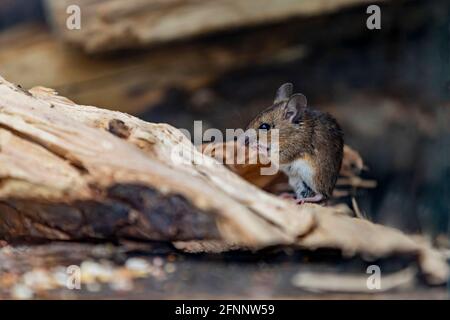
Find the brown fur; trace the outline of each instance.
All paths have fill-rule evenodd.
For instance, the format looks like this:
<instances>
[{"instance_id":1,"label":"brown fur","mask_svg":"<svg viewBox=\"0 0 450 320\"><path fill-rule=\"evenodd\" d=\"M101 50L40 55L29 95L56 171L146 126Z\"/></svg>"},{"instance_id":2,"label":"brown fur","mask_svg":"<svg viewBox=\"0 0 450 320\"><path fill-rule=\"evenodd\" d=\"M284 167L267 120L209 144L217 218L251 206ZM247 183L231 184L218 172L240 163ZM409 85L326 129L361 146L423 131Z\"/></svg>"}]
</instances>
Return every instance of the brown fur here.
<instances>
[{"instance_id":1,"label":"brown fur","mask_svg":"<svg viewBox=\"0 0 450 320\"><path fill-rule=\"evenodd\" d=\"M254 119L250 123L247 127L257 130L262 123L267 123L271 125L271 129L279 129L279 155L281 164L288 164L295 160L300 158L309 162L314 169L314 179L315 186L309 186L316 192L318 192L326 198L330 197L338 176L343 156L343 134L341 129L336 120L330 115L326 113L306 107L300 109L294 123L285 117L285 108L288 101L284 101L278 102L265 110Z\"/></svg>"}]
</instances>

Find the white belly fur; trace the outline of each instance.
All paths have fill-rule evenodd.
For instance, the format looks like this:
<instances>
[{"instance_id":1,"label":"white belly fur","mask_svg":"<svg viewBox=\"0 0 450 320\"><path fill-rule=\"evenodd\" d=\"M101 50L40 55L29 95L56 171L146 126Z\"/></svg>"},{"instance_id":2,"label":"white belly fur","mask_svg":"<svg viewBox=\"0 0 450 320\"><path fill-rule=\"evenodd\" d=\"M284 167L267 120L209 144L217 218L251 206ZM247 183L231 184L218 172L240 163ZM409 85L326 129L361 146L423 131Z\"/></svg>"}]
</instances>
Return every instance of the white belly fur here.
<instances>
[{"instance_id":1,"label":"white belly fur","mask_svg":"<svg viewBox=\"0 0 450 320\"><path fill-rule=\"evenodd\" d=\"M302 198L301 195L305 188L302 182L304 182L315 192L317 192L315 186L313 178L315 173L313 167L306 161L302 159L299 159L287 164L280 165L280 169L287 175L289 179L289 183L294 190L296 194L297 198Z\"/></svg>"}]
</instances>

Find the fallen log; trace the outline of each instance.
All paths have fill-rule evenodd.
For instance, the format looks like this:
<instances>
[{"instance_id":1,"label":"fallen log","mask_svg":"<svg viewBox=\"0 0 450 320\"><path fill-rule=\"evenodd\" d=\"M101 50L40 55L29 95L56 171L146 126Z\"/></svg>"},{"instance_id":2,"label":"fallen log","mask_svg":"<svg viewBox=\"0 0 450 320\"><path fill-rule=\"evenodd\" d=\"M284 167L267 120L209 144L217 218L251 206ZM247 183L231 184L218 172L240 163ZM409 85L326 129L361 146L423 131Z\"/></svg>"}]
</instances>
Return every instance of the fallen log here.
<instances>
[{"instance_id":1,"label":"fallen log","mask_svg":"<svg viewBox=\"0 0 450 320\"><path fill-rule=\"evenodd\" d=\"M370 259L397 254L416 255L423 272L430 283L443 283L447 280L448 270L444 257L429 246L406 235L397 230L352 217L333 207L324 207L312 204L299 206L268 193L242 179L218 161L199 152L179 130L166 124L148 123L126 114L77 104L56 94L53 90L39 87L26 91L0 77L0 238L8 240L116 240L120 239L151 240L177 242L202 240L218 240L225 247L247 247L255 250L274 245L286 245L308 249L327 248L339 249L347 256L358 254Z\"/></svg>"}]
</instances>

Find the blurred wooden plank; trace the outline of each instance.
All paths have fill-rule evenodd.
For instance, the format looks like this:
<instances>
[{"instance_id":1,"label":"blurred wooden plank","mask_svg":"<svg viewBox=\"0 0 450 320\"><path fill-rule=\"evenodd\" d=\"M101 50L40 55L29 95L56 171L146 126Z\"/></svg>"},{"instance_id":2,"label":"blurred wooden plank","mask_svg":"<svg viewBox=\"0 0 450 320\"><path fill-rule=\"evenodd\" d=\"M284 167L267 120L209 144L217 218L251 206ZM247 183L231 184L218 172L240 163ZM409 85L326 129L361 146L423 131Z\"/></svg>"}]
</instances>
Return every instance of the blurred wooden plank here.
<instances>
[{"instance_id":1,"label":"blurred wooden plank","mask_svg":"<svg viewBox=\"0 0 450 320\"><path fill-rule=\"evenodd\" d=\"M280 25L253 29L209 41L195 41L174 43L148 50L130 51L104 55L87 55L73 47L62 44L44 26L26 25L0 33L0 71L2 75L26 88L32 87L38 83L55 89L62 94L82 104L92 104L129 113L140 114L161 102L169 89L177 88L188 94L209 86L224 75L236 70L264 64L283 63L287 60L302 57L307 51L307 44L326 37L336 38L347 37L349 33L360 33L364 25L360 23L360 19L345 19L352 25L334 30L322 27L329 25L329 17L317 19L294 21ZM94 7L105 1L93 1L90 5ZM89 17L84 14L82 19L88 21Z\"/></svg>"},{"instance_id":2,"label":"blurred wooden plank","mask_svg":"<svg viewBox=\"0 0 450 320\"><path fill-rule=\"evenodd\" d=\"M157 103L167 89L176 87L191 91L206 86L225 72L244 66L257 63L283 48L285 40L264 41L264 35L255 36L249 50L249 42L242 42L238 39L224 43L207 44L195 43L180 44L155 50L135 52L120 55L98 56L88 56L78 50L63 44L53 37L44 26L34 25L25 25L0 34L0 73L12 81L26 88L39 84L55 88L59 92L82 104L93 104L130 113L138 113Z\"/></svg>"},{"instance_id":3,"label":"blurred wooden plank","mask_svg":"<svg viewBox=\"0 0 450 320\"><path fill-rule=\"evenodd\" d=\"M88 52L102 52L122 48L140 47L152 44L197 36L225 30L231 30L243 27L266 24L285 20L298 16L309 16L323 14L335 11L341 8L356 4L371 3L366 0L328 0L324 1L298 0L176 0L165 1L159 0L130 0L126 1L118 0L46 0L49 14L55 28L64 40L79 46ZM81 9L81 30L70 30L66 27L67 11L68 5L78 5Z\"/></svg>"}]
</instances>

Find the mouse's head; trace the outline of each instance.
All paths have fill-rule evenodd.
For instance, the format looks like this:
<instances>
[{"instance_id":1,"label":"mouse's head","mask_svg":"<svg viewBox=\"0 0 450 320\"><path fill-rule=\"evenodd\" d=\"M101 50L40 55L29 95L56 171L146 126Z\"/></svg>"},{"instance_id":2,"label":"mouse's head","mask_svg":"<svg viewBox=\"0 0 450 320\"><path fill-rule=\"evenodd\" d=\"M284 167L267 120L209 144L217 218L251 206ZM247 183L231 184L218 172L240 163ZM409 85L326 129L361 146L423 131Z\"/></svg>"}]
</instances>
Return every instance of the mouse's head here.
<instances>
[{"instance_id":1,"label":"mouse's head","mask_svg":"<svg viewBox=\"0 0 450 320\"><path fill-rule=\"evenodd\" d=\"M304 150L304 145L309 143L309 139L308 121L306 113L307 107L307 98L302 94L292 94L294 86L290 83L285 83L277 91L273 105L263 111L249 123L246 129L252 129L256 130L258 139L258 146L270 149L275 149L279 150L279 159L280 163L286 163L292 161L298 154L299 150ZM261 143L262 140L266 138L260 139L261 133L267 134L267 143ZM278 139L273 139L276 137L275 130L278 134Z\"/></svg>"}]
</instances>

